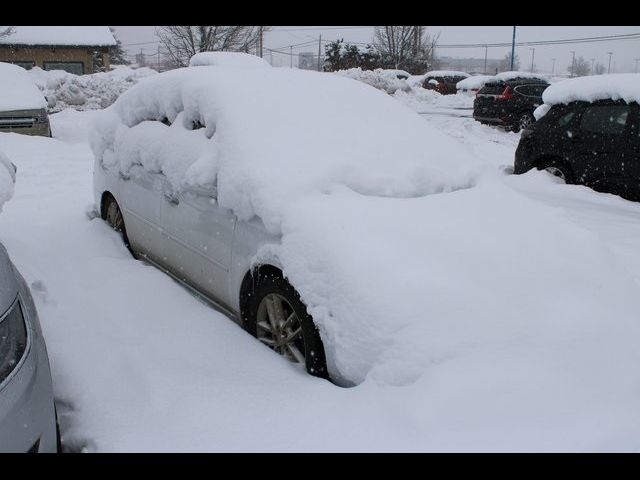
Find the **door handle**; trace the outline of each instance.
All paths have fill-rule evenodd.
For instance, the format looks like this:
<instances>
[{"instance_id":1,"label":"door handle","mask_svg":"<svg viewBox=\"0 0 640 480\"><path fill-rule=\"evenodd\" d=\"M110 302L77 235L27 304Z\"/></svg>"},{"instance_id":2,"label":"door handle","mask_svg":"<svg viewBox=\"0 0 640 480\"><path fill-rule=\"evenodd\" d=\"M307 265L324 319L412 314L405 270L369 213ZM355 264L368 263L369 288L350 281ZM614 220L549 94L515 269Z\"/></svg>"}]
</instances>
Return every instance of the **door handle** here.
<instances>
[{"instance_id":1,"label":"door handle","mask_svg":"<svg viewBox=\"0 0 640 480\"><path fill-rule=\"evenodd\" d=\"M177 196L173 194L171 194L165 193L164 196L165 199L169 204L174 205L174 206L179 204L179 200Z\"/></svg>"}]
</instances>

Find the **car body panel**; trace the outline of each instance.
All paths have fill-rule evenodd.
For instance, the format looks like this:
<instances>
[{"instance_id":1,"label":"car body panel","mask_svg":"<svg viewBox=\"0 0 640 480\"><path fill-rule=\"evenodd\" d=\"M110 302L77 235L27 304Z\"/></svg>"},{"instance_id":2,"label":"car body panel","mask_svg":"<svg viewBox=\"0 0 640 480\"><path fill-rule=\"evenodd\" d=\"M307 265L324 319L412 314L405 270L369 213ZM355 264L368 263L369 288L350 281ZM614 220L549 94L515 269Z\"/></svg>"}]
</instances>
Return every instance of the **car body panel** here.
<instances>
[{"instance_id":1,"label":"car body panel","mask_svg":"<svg viewBox=\"0 0 640 480\"><path fill-rule=\"evenodd\" d=\"M46 110L42 109L30 109L24 110L0 111L0 132L10 132L30 135L51 136L51 132L49 119Z\"/></svg>"}]
</instances>

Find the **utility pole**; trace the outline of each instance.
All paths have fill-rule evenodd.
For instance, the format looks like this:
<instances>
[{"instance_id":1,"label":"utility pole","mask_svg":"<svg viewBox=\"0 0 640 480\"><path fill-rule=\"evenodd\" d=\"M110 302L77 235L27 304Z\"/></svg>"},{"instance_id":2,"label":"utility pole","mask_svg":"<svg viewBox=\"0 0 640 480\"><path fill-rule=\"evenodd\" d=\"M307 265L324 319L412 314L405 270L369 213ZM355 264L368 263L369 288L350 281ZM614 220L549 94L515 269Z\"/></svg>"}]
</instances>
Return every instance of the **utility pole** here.
<instances>
[{"instance_id":1,"label":"utility pole","mask_svg":"<svg viewBox=\"0 0 640 480\"><path fill-rule=\"evenodd\" d=\"M571 52L573 56L572 57L571 73L571 77L572 79L574 75L575 57L575 51L571 51L570 54Z\"/></svg>"},{"instance_id":2,"label":"utility pole","mask_svg":"<svg viewBox=\"0 0 640 480\"><path fill-rule=\"evenodd\" d=\"M262 59L263 55L263 26L259 26L259 55Z\"/></svg>"},{"instance_id":3,"label":"utility pole","mask_svg":"<svg viewBox=\"0 0 640 480\"><path fill-rule=\"evenodd\" d=\"M613 53L614 52L608 52L609 57L608 72L607 71L608 75L611 71L611 61Z\"/></svg>"},{"instance_id":4,"label":"utility pole","mask_svg":"<svg viewBox=\"0 0 640 480\"><path fill-rule=\"evenodd\" d=\"M321 69L321 48L322 36L320 33L319 37L318 46L318 56L317 69L320 73Z\"/></svg>"},{"instance_id":5,"label":"utility pole","mask_svg":"<svg viewBox=\"0 0 640 480\"><path fill-rule=\"evenodd\" d=\"M556 58L552 58L552 75L554 75L555 67Z\"/></svg>"},{"instance_id":6,"label":"utility pole","mask_svg":"<svg viewBox=\"0 0 640 480\"><path fill-rule=\"evenodd\" d=\"M594 66L595 58L592 58L591 61L591 75L594 75Z\"/></svg>"},{"instance_id":7,"label":"utility pole","mask_svg":"<svg viewBox=\"0 0 640 480\"><path fill-rule=\"evenodd\" d=\"M531 71L532 74L534 71L534 59L535 49L534 47L530 47L530 48L532 51Z\"/></svg>"},{"instance_id":8,"label":"utility pole","mask_svg":"<svg viewBox=\"0 0 640 480\"><path fill-rule=\"evenodd\" d=\"M160 62L160 45L158 45L157 50L157 63L156 70L158 70L159 72Z\"/></svg>"},{"instance_id":9,"label":"utility pole","mask_svg":"<svg viewBox=\"0 0 640 480\"><path fill-rule=\"evenodd\" d=\"M514 26L513 29L512 45L511 54L511 63L510 70L513 71L514 67L515 46L516 30L516 26Z\"/></svg>"},{"instance_id":10,"label":"utility pole","mask_svg":"<svg viewBox=\"0 0 640 480\"><path fill-rule=\"evenodd\" d=\"M489 46L485 45L485 50L484 67L484 74L487 74L487 63L488 47Z\"/></svg>"},{"instance_id":11,"label":"utility pole","mask_svg":"<svg viewBox=\"0 0 640 480\"><path fill-rule=\"evenodd\" d=\"M290 68L293 68L293 46L290 46Z\"/></svg>"}]
</instances>

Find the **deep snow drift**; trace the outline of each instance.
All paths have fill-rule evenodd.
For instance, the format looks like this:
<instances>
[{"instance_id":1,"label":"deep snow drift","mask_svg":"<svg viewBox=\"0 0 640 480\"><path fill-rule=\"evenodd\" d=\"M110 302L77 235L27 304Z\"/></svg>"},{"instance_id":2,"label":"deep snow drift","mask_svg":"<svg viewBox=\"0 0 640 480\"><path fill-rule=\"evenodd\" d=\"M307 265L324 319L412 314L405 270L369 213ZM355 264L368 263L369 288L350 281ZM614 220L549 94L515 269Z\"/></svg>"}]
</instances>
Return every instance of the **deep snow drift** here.
<instances>
[{"instance_id":1,"label":"deep snow drift","mask_svg":"<svg viewBox=\"0 0 640 480\"><path fill-rule=\"evenodd\" d=\"M8 158L0 150L0 213L4 204L13 196L15 179L15 174L13 166Z\"/></svg>"}]
</instances>

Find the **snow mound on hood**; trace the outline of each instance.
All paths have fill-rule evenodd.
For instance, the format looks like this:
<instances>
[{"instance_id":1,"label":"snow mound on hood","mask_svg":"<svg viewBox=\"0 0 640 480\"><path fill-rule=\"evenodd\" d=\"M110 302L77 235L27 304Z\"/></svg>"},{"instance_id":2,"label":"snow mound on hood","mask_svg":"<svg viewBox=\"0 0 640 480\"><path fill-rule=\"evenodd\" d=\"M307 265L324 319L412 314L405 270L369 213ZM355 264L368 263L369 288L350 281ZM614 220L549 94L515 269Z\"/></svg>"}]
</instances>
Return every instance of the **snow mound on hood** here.
<instances>
[{"instance_id":1,"label":"snow mound on hood","mask_svg":"<svg viewBox=\"0 0 640 480\"><path fill-rule=\"evenodd\" d=\"M536 79L546 81L548 81L546 76L538 74L528 72L514 71L509 71L505 72L502 72L492 77L496 80L504 81L508 81L513 80L518 78L529 79Z\"/></svg>"},{"instance_id":2,"label":"snow mound on hood","mask_svg":"<svg viewBox=\"0 0 640 480\"><path fill-rule=\"evenodd\" d=\"M15 179L15 170L12 164L3 152L0 151L0 212L4 204L13 196Z\"/></svg>"},{"instance_id":3,"label":"snow mound on hood","mask_svg":"<svg viewBox=\"0 0 640 480\"><path fill-rule=\"evenodd\" d=\"M0 62L0 111L24 110L29 109L41 109L46 108L47 104L43 95L34 83L25 69L16 65Z\"/></svg>"},{"instance_id":4,"label":"snow mound on hood","mask_svg":"<svg viewBox=\"0 0 640 480\"><path fill-rule=\"evenodd\" d=\"M271 68L271 65L266 61L258 56L241 52L199 52L190 58L189 66L217 66L228 67L251 68Z\"/></svg>"},{"instance_id":5,"label":"snow mound on hood","mask_svg":"<svg viewBox=\"0 0 640 480\"><path fill-rule=\"evenodd\" d=\"M591 76L569 79L553 84L545 90L542 97L545 104L551 105L560 104L566 104L575 101L593 102L599 100L610 99L617 100L621 99L627 102L640 102L640 74L626 73L628 74L614 74Z\"/></svg>"},{"instance_id":6,"label":"snow mound on hood","mask_svg":"<svg viewBox=\"0 0 640 480\"><path fill-rule=\"evenodd\" d=\"M427 77L433 76L434 77L454 77L458 76L467 77L471 77L468 73L460 71L437 70L435 71L430 71L425 73L424 76Z\"/></svg>"}]
</instances>

